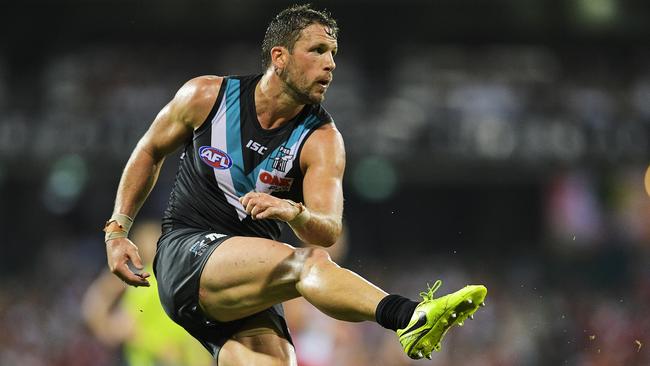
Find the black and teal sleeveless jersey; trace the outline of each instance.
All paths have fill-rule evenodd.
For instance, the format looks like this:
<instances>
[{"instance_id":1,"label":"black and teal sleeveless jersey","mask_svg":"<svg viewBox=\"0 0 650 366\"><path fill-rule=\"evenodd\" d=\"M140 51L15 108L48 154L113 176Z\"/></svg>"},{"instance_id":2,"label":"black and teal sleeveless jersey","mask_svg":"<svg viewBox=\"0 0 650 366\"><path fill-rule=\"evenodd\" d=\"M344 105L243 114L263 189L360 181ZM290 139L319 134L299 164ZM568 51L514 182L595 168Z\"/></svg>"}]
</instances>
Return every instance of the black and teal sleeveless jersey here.
<instances>
[{"instance_id":1,"label":"black and teal sleeveless jersey","mask_svg":"<svg viewBox=\"0 0 650 366\"><path fill-rule=\"evenodd\" d=\"M168 204L163 217L163 230L168 231L180 227L199 228L229 235L253 236L277 239L280 234L280 223L274 220L252 220L238 200L242 196L251 191L268 193L278 197L302 201L302 185L303 175L299 163L302 146L313 131L324 124L332 122L331 116L319 105L306 105L297 116L280 127L268 130L262 128L258 122L254 99L255 88L262 75L224 77L215 105L206 120L193 134L192 139L188 141L181 156L178 170Z\"/></svg>"}]
</instances>

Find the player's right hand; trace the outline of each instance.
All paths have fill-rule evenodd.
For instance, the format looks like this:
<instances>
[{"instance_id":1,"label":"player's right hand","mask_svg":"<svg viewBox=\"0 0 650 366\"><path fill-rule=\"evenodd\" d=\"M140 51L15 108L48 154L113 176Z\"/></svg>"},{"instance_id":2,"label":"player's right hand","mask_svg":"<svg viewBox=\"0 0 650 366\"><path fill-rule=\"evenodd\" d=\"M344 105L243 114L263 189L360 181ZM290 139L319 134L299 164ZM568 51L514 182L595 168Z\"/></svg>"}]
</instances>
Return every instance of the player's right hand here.
<instances>
[{"instance_id":1,"label":"player's right hand","mask_svg":"<svg viewBox=\"0 0 650 366\"><path fill-rule=\"evenodd\" d=\"M114 274L127 284L135 287L142 286L148 287L150 285L147 279L150 275L148 272L137 273L128 268L131 262L135 270L140 270L144 268L142 261L139 255L137 246L127 238L116 238L107 241L106 245L108 265L110 270Z\"/></svg>"}]
</instances>

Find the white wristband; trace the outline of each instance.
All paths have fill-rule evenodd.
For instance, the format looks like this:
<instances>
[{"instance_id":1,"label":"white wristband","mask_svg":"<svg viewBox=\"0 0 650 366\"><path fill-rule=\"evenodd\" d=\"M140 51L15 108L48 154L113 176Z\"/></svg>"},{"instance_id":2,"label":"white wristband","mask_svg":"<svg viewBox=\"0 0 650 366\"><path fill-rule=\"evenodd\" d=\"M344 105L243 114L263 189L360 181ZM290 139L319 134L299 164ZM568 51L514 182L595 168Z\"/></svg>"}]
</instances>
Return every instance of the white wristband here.
<instances>
[{"instance_id":1,"label":"white wristband","mask_svg":"<svg viewBox=\"0 0 650 366\"><path fill-rule=\"evenodd\" d=\"M118 238L127 237L131 227L133 223L133 219L127 215L121 214L113 214L109 220L106 223L104 227L105 237L105 242L109 240ZM107 231L109 226L113 221L118 225L119 229L117 230Z\"/></svg>"},{"instance_id":2,"label":"white wristband","mask_svg":"<svg viewBox=\"0 0 650 366\"><path fill-rule=\"evenodd\" d=\"M297 203L288 199L284 199L293 206L299 208L299 213L291 220L288 223L293 226L300 226L304 224L310 220L311 214L309 210L301 203Z\"/></svg>"},{"instance_id":3,"label":"white wristband","mask_svg":"<svg viewBox=\"0 0 650 366\"><path fill-rule=\"evenodd\" d=\"M289 222L290 225L297 226L301 226L310 220L311 216L310 212L307 208L303 208L305 209L297 215L294 219Z\"/></svg>"}]
</instances>

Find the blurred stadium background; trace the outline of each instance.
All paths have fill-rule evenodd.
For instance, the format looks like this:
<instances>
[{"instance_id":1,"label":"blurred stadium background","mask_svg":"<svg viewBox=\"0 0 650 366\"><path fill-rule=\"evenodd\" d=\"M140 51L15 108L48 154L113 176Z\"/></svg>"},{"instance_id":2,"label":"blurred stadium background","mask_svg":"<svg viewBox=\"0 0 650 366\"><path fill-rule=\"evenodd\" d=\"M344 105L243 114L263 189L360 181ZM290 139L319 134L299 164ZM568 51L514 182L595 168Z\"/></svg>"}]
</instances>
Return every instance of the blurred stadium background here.
<instances>
[{"instance_id":1,"label":"blurred stadium background","mask_svg":"<svg viewBox=\"0 0 650 366\"><path fill-rule=\"evenodd\" d=\"M650 2L644 1L588 0L525 0L389 1L337 0L311 3L331 10L341 25L335 80L325 103L346 139L348 162L345 181L347 246L339 249L340 262L386 289L416 297L425 283L443 279L445 292L468 283L485 283L489 290L488 305L472 324L451 333L434 361L412 362L403 356L392 334L373 324L345 324L319 316L314 309L298 301L288 306L301 366L348 365L650 365L650 346ZM159 110L186 79L203 74L241 74L259 71L259 44L271 16L290 3L285 1L224 1L62 0L54 2L16 1L3 5L0 50L0 165L0 365L125 365L120 348L108 347L96 340L82 322L79 303L89 284L106 266L101 227L110 213L121 170L137 140ZM159 217L166 203L176 166L176 157L170 157L139 219Z\"/></svg>"}]
</instances>

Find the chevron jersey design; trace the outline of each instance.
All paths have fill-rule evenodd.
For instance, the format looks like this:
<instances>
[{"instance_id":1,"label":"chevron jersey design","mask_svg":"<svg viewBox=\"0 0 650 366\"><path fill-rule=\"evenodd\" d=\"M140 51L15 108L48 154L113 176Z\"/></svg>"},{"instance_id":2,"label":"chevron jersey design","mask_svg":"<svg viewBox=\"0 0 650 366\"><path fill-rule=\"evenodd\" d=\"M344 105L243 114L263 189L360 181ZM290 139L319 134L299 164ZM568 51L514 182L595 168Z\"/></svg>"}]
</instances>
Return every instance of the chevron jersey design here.
<instances>
[{"instance_id":1,"label":"chevron jersey design","mask_svg":"<svg viewBox=\"0 0 650 366\"><path fill-rule=\"evenodd\" d=\"M237 199L250 191L265 192L281 198L302 201L302 173L299 162L302 146L313 131L324 124L332 122L331 116L319 105L306 105L296 117L276 129L266 130L260 126L255 109L254 92L261 75L224 77L215 105L204 123L194 132L192 140L187 142L181 158L176 178L163 219L163 229L168 230L179 227L200 228L230 235L255 236L276 239L280 236L280 224L272 220L252 220Z\"/></svg>"}]
</instances>

